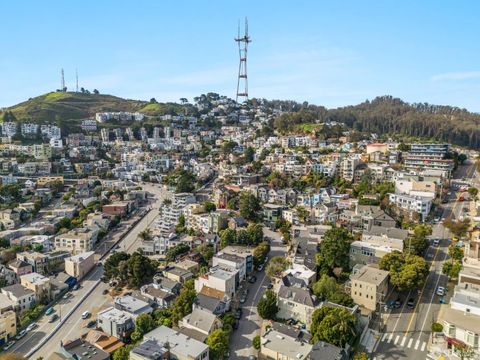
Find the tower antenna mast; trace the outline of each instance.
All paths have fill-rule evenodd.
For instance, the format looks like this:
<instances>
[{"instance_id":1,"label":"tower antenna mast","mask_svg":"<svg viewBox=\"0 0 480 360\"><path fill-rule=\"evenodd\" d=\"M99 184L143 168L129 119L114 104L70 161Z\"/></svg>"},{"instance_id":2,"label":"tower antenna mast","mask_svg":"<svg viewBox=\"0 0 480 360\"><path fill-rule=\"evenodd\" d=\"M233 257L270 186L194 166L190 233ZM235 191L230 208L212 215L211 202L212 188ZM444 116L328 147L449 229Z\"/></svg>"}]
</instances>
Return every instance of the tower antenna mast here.
<instances>
[{"instance_id":1,"label":"tower antenna mast","mask_svg":"<svg viewBox=\"0 0 480 360\"><path fill-rule=\"evenodd\" d=\"M240 22L238 25L238 34L235 40L237 42L239 51L239 65L237 82L236 101L238 104L239 98L244 100L242 101L244 102L248 100L248 88L247 65L247 57L248 45L251 41L251 40L248 34L248 20L249 19L245 18L245 22L244 35L240 37Z\"/></svg>"},{"instance_id":2,"label":"tower antenna mast","mask_svg":"<svg viewBox=\"0 0 480 360\"><path fill-rule=\"evenodd\" d=\"M66 91L65 84L64 70L62 67L61 72L61 91L64 92Z\"/></svg>"},{"instance_id":3,"label":"tower antenna mast","mask_svg":"<svg viewBox=\"0 0 480 360\"><path fill-rule=\"evenodd\" d=\"M79 89L78 80L78 69L75 70L76 78L76 91L78 94Z\"/></svg>"}]
</instances>

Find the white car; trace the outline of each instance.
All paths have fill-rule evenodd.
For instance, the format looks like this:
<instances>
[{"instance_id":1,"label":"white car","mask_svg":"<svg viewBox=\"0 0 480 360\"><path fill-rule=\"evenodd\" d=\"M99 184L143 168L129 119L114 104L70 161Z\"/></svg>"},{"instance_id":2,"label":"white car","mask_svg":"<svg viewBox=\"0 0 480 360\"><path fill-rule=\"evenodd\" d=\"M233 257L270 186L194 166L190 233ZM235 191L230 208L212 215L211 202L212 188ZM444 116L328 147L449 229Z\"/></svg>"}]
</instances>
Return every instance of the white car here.
<instances>
[{"instance_id":1,"label":"white car","mask_svg":"<svg viewBox=\"0 0 480 360\"><path fill-rule=\"evenodd\" d=\"M38 326L37 323L33 323L29 325L26 329L27 333L28 332L34 329Z\"/></svg>"},{"instance_id":2,"label":"white car","mask_svg":"<svg viewBox=\"0 0 480 360\"><path fill-rule=\"evenodd\" d=\"M92 314L88 311L84 311L81 316L83 318L81 319L86 319L90 317L91 315Z\"/></svg>"},{"instance_id":3,"label":"white car","mask_svg":"<svg viewBox=\"0 0 480 360\"><path fill-rule=\"evenodd\" d=\"M444 296L445 294L445 288L441 286L440 285L437 289L436 294L439 296Z\"/></svg>"},{"instance_id":4,"label":"white car","mask_svg":"<svg viewBox=\"0 0 480 360\"><path fill-rule=\"evenodd\" d=\"M3 347L4 352L5 351L9 349L15 344L15 340L13 340L9 342Z\"/></svg>"}]
</instances>

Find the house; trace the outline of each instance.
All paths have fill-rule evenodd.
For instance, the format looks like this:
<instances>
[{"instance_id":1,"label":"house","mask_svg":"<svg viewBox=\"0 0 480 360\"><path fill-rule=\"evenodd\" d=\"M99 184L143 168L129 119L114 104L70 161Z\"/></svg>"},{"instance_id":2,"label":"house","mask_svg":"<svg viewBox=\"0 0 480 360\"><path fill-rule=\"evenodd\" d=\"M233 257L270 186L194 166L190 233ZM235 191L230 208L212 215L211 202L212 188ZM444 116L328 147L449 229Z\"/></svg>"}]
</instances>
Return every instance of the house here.
<instances>
[{"instance_id":1,"label":"house","mask_svg":"<svg viewBox=\"0 0 480 360\"><path fill-rule=\"evenodd\" d=\"M254 269L253 268L253 248L249 247L241 246L229 245L220 251L224 254L228 254L243 258L245 262L245 267L246 273L247 275L251 273Z\"/></svg>"},{"instance_id":2,"label":"house","mask_svg":"<svg viewBox=\"0 0 480 360\"><path fill-rule=\"evenodd\" d=\"M17 329L17 318L16 314L14 310L14 302L8 298L3 292L0 296L0 345L7 343L11 339L16 335Z\"/></svg>"},{"instance_id":3,"label":"house","mask_svg":"<svg viewBox=\"0 0 480 360\"><path fill-rule=\"evenodd\" d=\"M283 206L279 205L271 204L264 204L263 209L263 218L265 222L270 223L274 223L279 219L283 216L282 215Z\"/></svg>"},{"instance_id":4,"label":"house","mask_svg":"<svg viewBox=\"0 0 480 360\"><path fill-rule=\"evenodd\" d=\"M350 276L351 284L351 296L355 303L373 311L377 310L377 305L385 300L388 290L389 275L388 271L382 270L370 265L365 265L357 272Z\"/></svg>"},{"instance_id":5,"label":"house","mask_svg":"<svg viewBox=\"0 0 480 360\"><path fill-rule=\"evenodd\" d=\"M309 327L311 322L313 312L318 304L317 300L308 289L297 286L286 286L281 284L278 290L277 297L278 299L277 304L279 310L276 317L283 319L287 319L292 318L299 321Z\"/></svg>"},{"instance_id":6,"label":"house","mask_svg":"<svg viewBox=\"0 0 480 360\"><path fill-rule=\"evenodd\" d=\"M34 303L35 305L36 299L35 292L19 284L12 285L1 288L1 293L5 295L13 302L15 310L20 313L22 313L30 308Z\"/></svg>"},{"instance_id":7,"label":"house","mask_svg":"<svg viewBox=\"0 0 480 360\"><path fill-rule=\"evenodd\" d=\"M103 205L102 209L103 213L109 215L113 215L113 216L117 215L122 217L125 216L132 211L132 203L130 202L118 202L111 204Z\"/></svg>"},{"instance_id":8,"label":"house","mask_svg":"<svg viewBox=\"0 0 480 360\"><path fill-rule=\"evenodd\" d=\"M230 309L230 304L231 300L224 292L204 286L203 286L200 292L197 296L193 304L193 309L198 308L211 313L217 316L220 316Z\"/></svg>"},{"instance_id":9,"label":"house","mask_svg":"<svg viewBox=\"0 0 480 360\"><path fill-rule=\"evenodd\" d=\"M261 344L260 353L262 357L270 359L293 360L299 360L308 359L308 356L311 352L313 347L309 342L307 338L304 338L304 333L294 328L274 322L271 327L266 330L261 336Z\"/></svg>"},{"instance_id":10,"label":"house","mask_svg":"<svg viewBox=\"0 0 480 360\"><path fill-rule=\"evenodd\" d=\"M65 259L65 272L69 275L75 278L79 281L93 268L95 264L94 259L94 251L88 252L73 256Z\"/></svg>"},{"instance_id":11,"label":"house","mask_svg":"<svg viewBox=\"0 0 480 360\"><path fill-rule=\"evenodd\" d=\"M99 349L110 354L111 354L116 350L126 345L117 338L109 335L101 331L96 329L92 329L82 336L83 340L93 345Z\"/></svg>"},{"instance_id":12,"label":"house","mask_svg":"<svg viewBox=\"0 0 480 360\"><path fill-rule=\"evenodd\" d=\"M177 295L179 294L181 287L182 289L182 284L176 281L171 280L163 276L159 275L155 275L153 280L154 282L153 283L156 288L161 289L170 293Z\"/></svg>"},{"instance_id":13,"label":"house","mask_svg":"<svg viewBox=\"0 0 480 360\"><path fill-rule=\"evenodd\" d=\"M113 336L123 341L125 339L126 339L133 330L135 325L134 316L124 311L117 309L113 307L110 307L101 311L97 315L97 327L110 336Z\"/></svg>"},{"instance_id":14,"label":"house","mask_svg":"<svg viewBox=\"0 0 480 360\"><path fill-rule=\"evenodd\" d=\"M153 339L149 340L145 340L130 351L129 358L131 360L169 360L171 359L169 347L168 343L164 341Z\"/></svg>"},{"instance_id":15,"label":"house","mask_svg":"<svg viewBox=\"0 0 480 360\"><path fill-rule=\"evenodd\" d=\"M17 259L9 263L8 266L12 271L14 271L18 278L21 276L28 274L33 272L33 266L28 263L24 261Z\"/></svg>"},{"instance_id":16,"label":"house","mask_svg":"<svg viewBox=\"0 0 480 360\"><path fill-rule=\"evenodd\" d=\"M195 281L195 289L198 294L202 290L203 286L206 286L223 292L230 297L233 297L239 284L239 271L235 269L229 269L223 268L219 266L215 266L210 268L209 272L205 274L198 277Z\"/></svg>"},{"instance_id":17,"label":"house","mask_svg":"<svg viewBox=\"0 0 480 360\"><path fill-rule=\"evenodd\" d=\"M162 325L159 327L144 335L144 339L143 343L149 341L154 341L158 343L168 344L168 347L172 358L180 360L209 360L209 347L203 343L185 335L180 332ZM145 359L145 357L138 358L134 357L134 359Z\"/></svg>"},{"instance_id":18,"label":"house","mask_svg":"<svg viewBox=\"0 0 480 360\"><path fill-rule=\"evenodd\" d=\"M192 272L177 267L173 267L163 271L163 274L166 278L180 283L183 284L194 276Z\"/></svg>"},{"instance_id":19,"label":"house","mask_svg":"<svg viewBox=\"0 0 480 360\"><path fill-rule=\"evenodd\" d=\"M237 269L240 280L246 279L246 262L244 257L238 256L236 254L232 254L223 252L220 252L213 256L212 261L212 266L221 266L229 268Z\"/></svg>"},{"instance_id":20,"label":"house","mask_svg":"<svg viewBox=\"0 0 480 360\"><path fill-rule=\"evenodd\" d=\"M130 314L136 318L139 314L149 314L153 312L153 309L150 304L142 300L136 298L130 295L126 295L122 296L114 298L114 308Z\"/></svg>"},{"instance_id":21,"label":"house","mask_svg":"<svg viewBox=\"0 0 480 360\"><path fill-rule=\"evenodd\" d=\"M59 353L66 359L78 359L101 360L110 360L110 354L102 350L90 343L81 338L79 338L71 341L61 342Z\"/></svg>"},{"instance_id":22,"label":"house","mask_svg":"<svg viewBox=\"0 0 480 360\"><path fill-rule=\"evenodd\" d=\"M210 333L216 330L222 328L222 321L215 315L210 312L203 310L199 308L194 308L190 314L186 315L183 319L179 321L178 325L182 332L182 333L191 335L194 338L200 341L204 342Z\"/></svg>"},{"instance_id":23,"label":"house","mask_svg":"<svg viewBox=\"0 0 480 360\"><path fill-rule=\"evenodd\" d=\"M349 358L347 349L341 348L323 341L319 340L313 344L310 354L308 356L308 360L348 360Z\"/></svg>"},{"instance_id":24,"label":"house","mask_svg":"<svg viewBox=\"0 0 480 360\"><path fill-rule=\"evenodd\" d=\"M21 285L28 289L32 290L35 293L36 301L39 302L46 299L49 300L52 298L51 287L51 279L37 273L33 272L34 273L27 274L20 277L20 281Z\"/></svg>"},{"instance_id":25,"label":"house","mask_svg":"<svg viewBox=\"0 0 480 360\"><path fill-rule=\"evenodd\" d=\"M176 298L176 295L172 293L162 289L158 285L154 284L143 285L141 289L141 294L152 301L160 308L167 308L171 306Z\"/></svg>"},{"instance_id":26,"label":"house","mask_svg":"<svg viewBox=\"0 0 480 360\"><path fill-rule=\"evenodd\" d=\"M176 263L175 262L175 267L188 271L192 273L196 273L199 269L199 263L185 258L180 261Z\"/></svg>"},{"instance_id":27,"label":"house","mask_svg":"<svg viewBox=\"0 0 480 360\"><path fill-rule=\"evenodd\" d=\"M233 217L228 220L228 228L235 230L239 228L243 228L247 226L248 224L246 220L242 217Z\"/></svg>"}]
</instances>

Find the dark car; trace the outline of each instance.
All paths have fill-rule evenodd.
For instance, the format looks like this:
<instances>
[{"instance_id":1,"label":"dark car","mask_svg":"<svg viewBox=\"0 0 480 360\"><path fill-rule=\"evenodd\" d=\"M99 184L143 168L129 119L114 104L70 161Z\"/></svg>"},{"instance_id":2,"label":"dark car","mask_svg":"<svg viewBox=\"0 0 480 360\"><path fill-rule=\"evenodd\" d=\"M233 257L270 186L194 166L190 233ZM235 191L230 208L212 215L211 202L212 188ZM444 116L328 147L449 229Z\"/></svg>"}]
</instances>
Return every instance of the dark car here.
<instances>
[{"instance_id":1,"label":"dark car","mask_svg":"<svg viewBox=\"0 0 480 360\"><path fill-rule=\"evenodd\" d=\"M415 300L412 298L410 298L407 303L407 307L410 309L413 309L415 306Z\"/></svg>"},{"instance_id":2,"label":"dark car","mask_svg":"<svg viewBox=\"0 0 480 360\"><path fill-rule=\"evenodd\" d=\"M95 327L97 323L96 320L92 320L88 322L86 326L87 328L91 328Z\"/></svg>"},{"instance_id":3,"label":"dark car","mask_svg":"<svg viewBox=\"0 0 480 360\"><path fill-rule=\"evenodd\" d=\"M272 289L273 288L273 284L271 283L270 282L267 286L268 289Z\"/></svg>"},{"instance_id":4,"label":"dark car","mask_svg":"<svg viewBox=\"0 0 480 360\"><path fill-rule=\"evenodd\" d=\"M399 308L402 306L402 302L400 298L397 298L394 303L394 308L398 309Z\"/></svg>"},{"instance_id":5,"label":"dark car","mask_svg":"<svg viewBox=\"0 0 480 360\"><path fill-rule=\"evenodd\" d=\"M253 275L253 277L252 275L248 281L250 281L248 282L252 284L256 282L257 279L256 276Z\"/></svg>"},{"instance_id":6,"label":"dark car","mask_svg":"<svg viewBox=\"0 0 480 360\"><path fill-rule=\"evenodd\" d=\"M241 310L243 309L239 308L235 311L234 316L236 320L237 318L237 320L241 318L242 316L243 311Z\"/></svg>"},{"instance_id":7,"label":"dark car","mask_svg":"<svg viewBox=\"0 0 480 360\"><path fill-rule=\"evenodd\" d=\"M102 292L103 295L105 295L109 293L109 290L108 289L104 289Z\"/></svg>"}]
</instances>

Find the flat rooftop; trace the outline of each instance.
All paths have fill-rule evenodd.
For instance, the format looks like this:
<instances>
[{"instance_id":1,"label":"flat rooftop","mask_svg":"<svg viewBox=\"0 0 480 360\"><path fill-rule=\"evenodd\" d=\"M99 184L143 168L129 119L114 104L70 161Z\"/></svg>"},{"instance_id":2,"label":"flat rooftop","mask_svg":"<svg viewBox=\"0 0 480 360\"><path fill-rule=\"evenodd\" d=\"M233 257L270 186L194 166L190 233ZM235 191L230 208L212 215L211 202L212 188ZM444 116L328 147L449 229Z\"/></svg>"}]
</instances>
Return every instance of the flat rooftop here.
<instances>
[{"instance_id":1,"label":"flat rooftop","mask_svg":"<svg viewBox=\"0 0 480 360\"><path fill-rule=\"evenodd\" d=\"M378 286L388 278L389 272L384 270L379 269L371 266L363 266L358 272L351 276L351 280L354 280L364 282Z\"/></svg>"}]
</instances>

